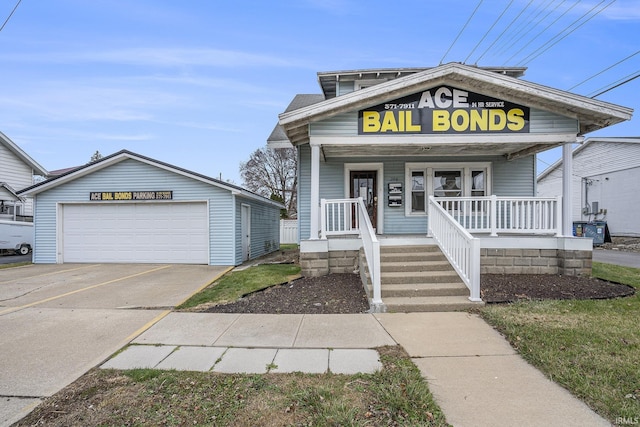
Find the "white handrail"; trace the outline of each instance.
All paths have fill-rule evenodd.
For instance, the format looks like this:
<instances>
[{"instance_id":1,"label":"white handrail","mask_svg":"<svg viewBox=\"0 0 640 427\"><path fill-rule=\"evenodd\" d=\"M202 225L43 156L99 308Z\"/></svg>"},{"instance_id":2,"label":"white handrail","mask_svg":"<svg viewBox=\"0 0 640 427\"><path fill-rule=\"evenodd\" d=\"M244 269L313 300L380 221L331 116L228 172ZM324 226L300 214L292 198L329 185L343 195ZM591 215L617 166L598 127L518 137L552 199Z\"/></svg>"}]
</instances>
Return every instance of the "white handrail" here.
<instances>
[{"instance_id":1,"label":"white handrail","mask_svg":"<svg viewBox=\"0 0 640 427\"><path fill-rule=\"evenodd\" d=\"M430 195L428 205L428 228L429 232L462 280L470 291L469 300L474 301L481 301L480 294L480 241L472 236L461 224L440 205L440 200Z\"/></svg>"},{"instance_id":2,"label":"white handrail","mask_svg":"<svg viewBox=\"0 0 640 427\"><path fill-rule=\"evenodd\" d=\"M380 263L380 244L376 236L363 200L360 196L357 200L358 221L360 225L360 234L371 279L373 291L372 305L382 305L381 292Z\"/></svg>"}]
</instances>

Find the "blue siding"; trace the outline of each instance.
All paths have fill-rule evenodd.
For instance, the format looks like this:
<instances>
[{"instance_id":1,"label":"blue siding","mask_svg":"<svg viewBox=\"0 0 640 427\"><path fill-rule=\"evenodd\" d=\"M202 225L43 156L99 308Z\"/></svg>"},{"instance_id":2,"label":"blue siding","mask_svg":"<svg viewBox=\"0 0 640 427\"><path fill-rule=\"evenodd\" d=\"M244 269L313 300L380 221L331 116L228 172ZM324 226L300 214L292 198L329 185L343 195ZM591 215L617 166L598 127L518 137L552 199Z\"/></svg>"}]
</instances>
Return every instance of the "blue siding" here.
<instances>
[{"instance_id":1,"label":"blue siding","mask_svg":"<svg viewBox=\"0 0 640 427\"><path fill-rule=\"evenodd\" d=\"M399 157L387 158L375 157L340 159L333 159L320 163L320 198L345 198L350 196L344 192L344 163L383 163L384 172L383 195L379 203L383 203L383 220L384 234L427 234L427 218L423 216L406 216L405 211L406 198L402 207L389 207L387 190L389 182L402 182L406 197L407 187L405 180L405 162L446 163L458 163L462 166L469 162L491 162L492 193L501 196L534 196L535 159L533 155L508 162L503 156L479 157L419 157L403 158ZM301 240L309 239L310 215L310 149L308 145L299 147L300 161L298 211Z\"/></svg>"},{"instance_id":2,"label":"blue siding","mask_svg":"<svg viewBox=\"0 0 640 427\"><path fill-rule=\"evenodd\" d=\"M237 237L235 231L240 214L234 205L234 196L229 190L151 165L132 159L128 159L37 194L35 213L35 237L34 263L56 263L57 232L56 227L57 203L74 202L89 202L89 193L99 191L132 191L169 190L173 191L173 201L201 201L209 203L209 231L210 265L235 265L240 263L242 258L237 256L241 242ZM257 232L257 236L274 234L279 236L279 229L277 221L262 221L260 217L255 223L256 227L267 225L273 229ZM264 202L262 210L277 218L280 210ZM261 205L256 200L251 204Z\"/></svg>"},{"instance_id":3,"label":"blue siding","mask_svg":"<svg viewBox=\"0 0 640 427\"><path fill-rule=\"evenodd\" d=\"M241 219L242 209L242 205L249 205L251 214L250 223L251 228L250 233L250 258L254 259L269 253L278 249L280 245L279 238L279 223L280 211L267 204L258 202L254 200L240 197L236 197L235 206L235 238L237 243L235 247L235 264L241 264L243 259L242 248L242 223Z\"/></svg>"}]
</instances>

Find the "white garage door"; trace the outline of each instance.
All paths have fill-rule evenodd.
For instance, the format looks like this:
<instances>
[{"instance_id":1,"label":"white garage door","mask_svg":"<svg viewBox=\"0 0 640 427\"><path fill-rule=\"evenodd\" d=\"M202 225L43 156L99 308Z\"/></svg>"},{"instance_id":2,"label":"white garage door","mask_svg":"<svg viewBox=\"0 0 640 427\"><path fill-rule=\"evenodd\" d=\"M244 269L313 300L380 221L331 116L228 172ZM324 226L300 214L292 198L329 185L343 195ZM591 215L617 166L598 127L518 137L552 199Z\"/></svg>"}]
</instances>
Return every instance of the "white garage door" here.
<instances>
[{"instance_id":1,"label":"white garage door","mask_svg":"<svg viewBox=\"0 0 640 427\"><path fill-rule=\"evenodd\" d=\"M106 203L104 204L71 204L63 206L63 219L62 240L64 262L146 263L165 263L208 264L209 260L208 254L209 240L207 207L206 203Z\"/></svg>"}]
</instances>

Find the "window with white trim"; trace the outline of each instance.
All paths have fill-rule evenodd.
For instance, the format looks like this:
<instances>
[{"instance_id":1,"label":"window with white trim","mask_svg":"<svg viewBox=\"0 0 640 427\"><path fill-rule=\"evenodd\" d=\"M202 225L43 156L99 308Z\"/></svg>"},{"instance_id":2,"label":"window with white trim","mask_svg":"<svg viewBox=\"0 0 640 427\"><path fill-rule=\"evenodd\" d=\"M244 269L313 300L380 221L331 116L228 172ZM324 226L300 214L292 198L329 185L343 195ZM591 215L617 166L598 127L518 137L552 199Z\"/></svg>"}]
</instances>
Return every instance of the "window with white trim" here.
<instances>
[{"instance_id":1,"label":"window with white trim","mask_svg":"<svg viewBox=\"0 0 640 427\"><path fill-rule=\"evenodd\" d=\"M482 197L490 195L491 162L475 162L471 163L405 163L405 182L408 183L406 193L405 213L407 216L426 215L428 196L432 195L436 197Z\"/></svg>"}]
</instances>

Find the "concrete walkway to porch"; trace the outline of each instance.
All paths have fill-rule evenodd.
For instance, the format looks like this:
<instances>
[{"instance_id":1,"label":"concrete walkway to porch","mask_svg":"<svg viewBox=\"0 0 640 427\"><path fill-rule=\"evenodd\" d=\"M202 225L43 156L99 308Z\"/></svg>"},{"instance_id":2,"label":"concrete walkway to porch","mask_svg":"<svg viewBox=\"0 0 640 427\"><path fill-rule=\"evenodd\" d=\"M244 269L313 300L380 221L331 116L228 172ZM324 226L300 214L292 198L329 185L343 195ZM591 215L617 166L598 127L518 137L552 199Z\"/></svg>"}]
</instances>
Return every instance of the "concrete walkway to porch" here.
<instances>
[{"instance_id":1,"label":"concrete walkway to porch","mask_svg":"<svg viewBox=\"0 0 640 427\"><path fill-rule=\"evenodd\" d=\"M457 427L524 426L610 426L609 422L598 415L563 388L548 379L544 375L521 358L502 336L479 317L465 312L436 313L376 314L377 318L394 340L403 346L428 382L430 389L450 424Z\"/></svg>"}]
</instances>

